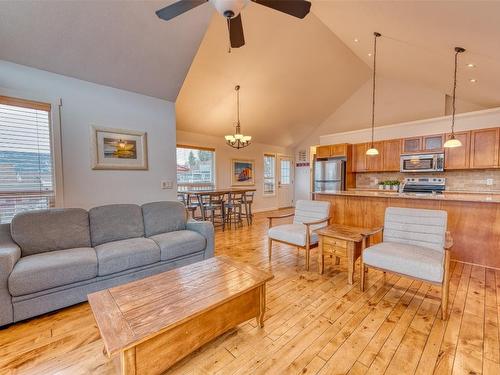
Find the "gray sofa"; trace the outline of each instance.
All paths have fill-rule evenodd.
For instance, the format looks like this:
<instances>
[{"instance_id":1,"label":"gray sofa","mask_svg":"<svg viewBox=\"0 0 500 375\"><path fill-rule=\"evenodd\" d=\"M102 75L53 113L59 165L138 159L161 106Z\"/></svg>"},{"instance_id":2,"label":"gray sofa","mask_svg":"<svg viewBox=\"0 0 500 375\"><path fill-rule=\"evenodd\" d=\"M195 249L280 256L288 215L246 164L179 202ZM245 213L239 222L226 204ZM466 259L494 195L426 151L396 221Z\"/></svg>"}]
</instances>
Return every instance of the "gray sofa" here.
<instances>
[{"instance_id":1,"label":"gray sofa","mask_svg":"<svg viewBox=\"0 0 500 375\"><path fill-rule=\"evenodd\" d=\"M96 207L89 210L74 208L31 211L16 215L10 224L0 225L0 326L72 305L87 300L87 294L214 256L214 226L208 222L187 221L185 208L181 203L164 201L145 204L141 206L130 204L119 204Z\"/></svg>"}]
</instances>

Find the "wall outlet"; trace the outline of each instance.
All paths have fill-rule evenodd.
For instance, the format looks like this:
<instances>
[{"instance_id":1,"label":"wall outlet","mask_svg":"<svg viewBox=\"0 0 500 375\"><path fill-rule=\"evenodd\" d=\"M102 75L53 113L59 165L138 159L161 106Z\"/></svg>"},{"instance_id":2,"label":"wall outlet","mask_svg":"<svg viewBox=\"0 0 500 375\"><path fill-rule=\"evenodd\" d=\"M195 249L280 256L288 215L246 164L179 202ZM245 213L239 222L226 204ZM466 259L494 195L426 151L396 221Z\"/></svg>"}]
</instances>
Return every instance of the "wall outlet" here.
<instances>
[{"instance_id":1,"label":"wall outlet","mask_svg":"<svg viewBox=\"0 0 500 375\"><path fill-rule=\"evenodd\" d=\"M161 189L172 189L173 187L173 183L172 181L162 180L161 183Z\"/></svg>"},{"instance_id":2,"label":"wall outlet","mask_svg":"<svg viewBox=\"0 0 500 375\"><path fill-rule=\"evenodd\" d=\"M489 178L487 179L486 180L486 185L491 186L494 184L494 180L490 178Z\"/></svg>"}]
</instances>

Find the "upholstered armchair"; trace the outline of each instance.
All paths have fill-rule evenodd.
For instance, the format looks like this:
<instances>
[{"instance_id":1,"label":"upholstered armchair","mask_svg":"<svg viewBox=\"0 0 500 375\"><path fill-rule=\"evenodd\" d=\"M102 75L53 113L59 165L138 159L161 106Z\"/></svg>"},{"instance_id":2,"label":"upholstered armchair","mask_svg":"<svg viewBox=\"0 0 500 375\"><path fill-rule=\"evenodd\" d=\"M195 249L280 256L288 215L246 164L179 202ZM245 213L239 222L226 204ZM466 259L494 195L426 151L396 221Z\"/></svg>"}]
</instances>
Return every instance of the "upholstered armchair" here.
<instances>
[{"instance_id":1,"label":"upholstered armchair","mask_svg":"<svg viewBox=\"0 0 500 375\"><path fill-rule=\"evenodd\" d=\"M318 237L314 230L328 225L330 206L330 202L323 201L301 200L296 201L295 213L279 216L274 216L268 217L269 222L268 243L269 260L271 260L272 252L272 245L273 241L279 242L295 246L300 249L304 249L306 258L306 270L309 270L310 258L310 249L318 246ZM280 219L288 217L294 217L292 224L288 224L278 225L273 227L273 219Z\"/></svg>"},{"instance_id":2,"label":"upholstered armchair","mask_svg":"<svg viewBox=\"0 0 500 375\"><path fill-rule=\"evenodd\" d=\"M453 243L450 233L446 231L447 225L447 211L388 207L385 212L384 227L380 229L383 233L383 241L379 243L364 249L361 255L361 290L364 290L365 278L365 272L368 267L397 274L415 279L424 281L441 286L441 301L442 319L447 320L447 308L448 302L450 250Z\"/></svg>"}]
</instances>

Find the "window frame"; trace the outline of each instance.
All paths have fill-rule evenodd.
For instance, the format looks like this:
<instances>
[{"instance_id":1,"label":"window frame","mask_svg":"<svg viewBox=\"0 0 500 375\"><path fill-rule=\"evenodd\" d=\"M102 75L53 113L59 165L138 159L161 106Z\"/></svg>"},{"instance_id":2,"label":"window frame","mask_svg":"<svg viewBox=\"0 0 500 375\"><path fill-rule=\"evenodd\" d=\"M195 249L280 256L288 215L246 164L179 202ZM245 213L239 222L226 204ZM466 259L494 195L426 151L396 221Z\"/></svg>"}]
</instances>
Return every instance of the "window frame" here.
<instances>
[{"instance_id":1,"label":"window frame","mask_svg":"<svg viewBox=\"0 0 500 375\"><path fill-rule=\"evenodd\" d=\"M263 191L262 193L263 197L272 197L276 196L277 192L277 160L278 158L276 153L265 152L262 159L263 165L262 172L263 170L263 181L262 183ZM266 181L265 170L265 158L268 157L272 157L274 158L273 169L273 192L271 193L266 193L265 188Z\"/></svg>"},{"instance_id":2,"label":"window frame","mask_svg":"<svg viewBox=\"0 0 500 375\"><path fill-rule=\"evenodd\" d=\"M53 202L55 208L64 207L64 199L62 149L61 120L61 112L62 102L61 98L48 97L43 95L38 95L0 87L0 100L2 104L42 110L47 110L49 122L49 135L52 164L52 177L54 201Z\"/></svg>"},{"instance_id":3,"label":"window frame","mask_svg":"<svg viewBox=\"0 0 500 375\"><path fill-rule=\"evenodd\" d=\"M176 167L177 165L177 149L180 148L196 150L201 151L208 151L213 153L212 168L212 185L215 189L217 180L216 161L216 149L213 147L200 146L185 144L176 144ZM177 171L176 174L176 183L178 187L178 191L183 189L179 189L179 185L189 188L203 187L208 185L205 183L183 183L179 184L177 177Z\"/></svg>"}]
</instances>

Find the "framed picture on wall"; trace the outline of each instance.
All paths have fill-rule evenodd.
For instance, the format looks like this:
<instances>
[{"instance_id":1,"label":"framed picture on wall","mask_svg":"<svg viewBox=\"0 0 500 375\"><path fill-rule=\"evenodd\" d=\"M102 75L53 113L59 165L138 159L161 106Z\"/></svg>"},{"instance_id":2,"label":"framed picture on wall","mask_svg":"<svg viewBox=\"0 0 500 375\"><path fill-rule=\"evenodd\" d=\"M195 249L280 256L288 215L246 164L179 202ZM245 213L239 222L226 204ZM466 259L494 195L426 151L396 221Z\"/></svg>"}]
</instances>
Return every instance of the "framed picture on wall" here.
<instances>
[{"instance_id":1,"label":"framed picture on wall","mask_svg":"<svg viewBox=\"0 0 500 375\"><path fill-rule=\"evenodd\" d=\"M231 164L231 186L250 186L255 185L255 160L232 159Z\"/></svg>"},{"instance_id":2,"label":"framed picture on wall","mask_svg":"<svg viewBox=\"0 0 500 375\"><path fill-rule=\"evenodd\" d=\"M146 132L142 132L130 130L98 127L90 126L90 135L91 155L92 169L97 170L148 170L147 145L147 136Z\"/></svg>"}]
</instances>

